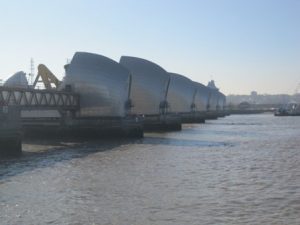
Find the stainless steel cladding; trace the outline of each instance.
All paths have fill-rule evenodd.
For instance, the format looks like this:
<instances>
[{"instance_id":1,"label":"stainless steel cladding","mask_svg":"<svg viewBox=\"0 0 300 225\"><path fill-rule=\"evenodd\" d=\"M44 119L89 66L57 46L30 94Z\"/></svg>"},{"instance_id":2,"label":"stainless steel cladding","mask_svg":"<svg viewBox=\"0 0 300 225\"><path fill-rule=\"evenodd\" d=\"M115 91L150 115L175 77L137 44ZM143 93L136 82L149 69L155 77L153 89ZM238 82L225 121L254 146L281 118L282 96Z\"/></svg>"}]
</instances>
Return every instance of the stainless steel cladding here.
<instances>
[{"instance_id":1,"label":"stainless steel cladding","mask_svg":"<svg viewBox=\"0 0 300 225\"><path fill-rule=\"evenodd\" d=\"M219 93L218 102L218 108L220 111L224 111L225 110L226 98L226 97L223 93L219 92L218 95Z\"/></svg>"},{"instance_id":2,"label":"stainless steel cladding","mask_svg":"<svg viewBox=\"0 0 300 225\"><path fill-rule=\"evenodd\" d=\"M222 92L223 98L223 110L226 110L226 94L225 96Z\"/></svg>"},{"instance_id":3,"label":"stainless steel cladding","mask_svg":"<svg viewBox=\"0 0 300 225\"><path fill-rule=\"evenodd\" d=\"M71 63L66 68L66 75L60 88L61 89L71 89L80 95L80 109L79 116L84 117L101 117L105 116L114 117L122 117L126 115L129 98L131 79L129 71L118 63L106 57L95 54L83 52L77 52L73 57Z\"/></svg>"},{"instance_id":4,"label":"stainless steel cladding","mask_svg":"<svg viewBox=\"0 0 300 225\"><path fill-rule=\"evenodd\" d=\"M157 115L163 112L167 104L166 99L168 90L168 86L170 81L170 76L164 69L152 62L139 58L126 56L122 56L120 60L120 64L128 68L131 73L132 77L131 95L130 96L134 106L132 112L137 114L152 115Z\"/></svg>"},{"instance_id":5,"label":"stainless steel cladding","mask_svg":"<svg viewBox=\"0 0 300 225\"><path fill-rule=\"evenodd\" d=\"M218 90L210 88L209 89L209 111L217 111L218 105L218 92L219 94Z\"/></svg>"},{"instance_id":6,"label":"stainless steel cladding","mask_svg":"<svg viewBox=\"0 0 300 225\"><path fill-rule=\"evenodd\" d=\"M19 71L21 72L18 72L13 75L7 80L6 81L3 86L10 87L23 88L27 88L28 86L28 82L26 76L26 75L23 71Z\"/></svg>"},{"instance_id":7,"label":"stainless steel cladding","mask_svg":"<svg viewBox=\"0 0 300 225\"><path fill-rule=\"evenodd\" d=\"M176 112L183 113L190 112L194 111L195 107L194 102L194 98L197 90L196 86L193 81L182 75L177 74L173 73L169 73L170 75L170 82L168 90L167 99L167 101L169 105L169 111L172 112Z\"/></svg>"},{"instance_id":8,"label":"stainless steel cladding","mask_svg":"<svg viewBox=\"0 0 300 225\"><path fill-rule=\"evenodd\" d=\"M200 112L206 112L209 102L209 96L210 92L209 88L202 84L195 82L193 83L196 85L197 89L195 96L195 101L194 99L195 107L195 111Z\"/></svg>"}]
</instances>

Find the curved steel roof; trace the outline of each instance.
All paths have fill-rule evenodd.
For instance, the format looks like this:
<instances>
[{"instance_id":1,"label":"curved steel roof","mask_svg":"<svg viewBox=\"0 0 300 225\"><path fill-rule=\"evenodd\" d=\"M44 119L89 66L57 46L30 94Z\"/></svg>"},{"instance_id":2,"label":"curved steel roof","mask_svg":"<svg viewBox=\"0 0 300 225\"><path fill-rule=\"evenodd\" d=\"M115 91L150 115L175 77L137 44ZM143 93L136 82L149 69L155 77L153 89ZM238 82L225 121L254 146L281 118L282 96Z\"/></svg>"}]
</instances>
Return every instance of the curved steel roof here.
<instances>
[{"instance_id":1,"label":"curved steel roof","mask_svg":"<svg viewBox=\"0 0 300 225\"><path fill-rule=\"evenodd\" d=\"M80 115L89 117L100 116L124 116L126 113L126 105L129 99L130 85L131 76L128 70L118 63L104 56L96 54L84 52L76 52L72 59L71 63L66 68L66 75L63 81L61 88L63 88L68 85L76 92L80 94L80 105L81 103Z\"/></svg>"},{"instance_id":2,"label":"curved steel roof","mask_svg":"<svg viewBox=\"0 0 300 225\"><path fill-rule=\"evenodd\" d=\"M219 92L218 95L219 93L218 102L218 106L219 110L224 110L226 102L226 97L223 93Z\"/></svg>"},{"instance_id":3,"label":"curved steel roof","mask_svg":"<svg viewBox=\"0 0 300 225\"><path fill-rule=\"evenodd\" d=\"M218 107L218 100L219 96L218 92L219 94L218 90L214 89L208 87L209 91L209 111L216 111Z\"/></svg>"},{"instance_id":4,"label":"curved steel roof","mask_svg":"<svg viewBox=\"0 0 300 225\"><path fill-rule=\"evenodd\" d=\"M195 95L195 101L194 99L195 105L195 110L199 112L205 112L207 111L207 107L209 103L209 95L210 91L209 88L202 84L197 82L194 82L197 88L197 91Z\"/></svg>"},{"instance_id":5,"label":"curved steel roof","mask_svg":"<svg viewBox=\"0 0 300 225\"><path fill-rule=\"evenodd\" d=\"M26 74L22 71L20 71L18 72L13 75L8 79L6 81L3 85L3 86L10 87L27 88L28 86L28 82L26 76Z\"/></svg>"},{"instance_id":6,"label":"curved steel roof","mask_svg":"<svg viewBox=\"0 0 300 225\"><path fill-rule=\"evenodd\" d=\"M170 83L167 96L167 100L169 104L171 112L190 112L193 110L194 104L194 98L197 90L196 86L194 82L188 78L182 75L174 73L169 73L170 75Z\"/></svg>"},{"instance_id":7,"label":"curved steel roof","mask_svg":"<svg viewBox=\"0 0 300 225\"><path fill-rule=\"evenodd\" d=\"M159 114L161 110L161 106L165 103L167 95L169 82L170 82L170 75L161 67L154 63L147 60L135 57L126 56L122 56L120 60L120 64L126 67L130 72L132 76L132 82L130 98L132 99L134 107L133 107L132 111L138 114L144 114L148 115L153 114Z\"/></svg>"}]
</instances>

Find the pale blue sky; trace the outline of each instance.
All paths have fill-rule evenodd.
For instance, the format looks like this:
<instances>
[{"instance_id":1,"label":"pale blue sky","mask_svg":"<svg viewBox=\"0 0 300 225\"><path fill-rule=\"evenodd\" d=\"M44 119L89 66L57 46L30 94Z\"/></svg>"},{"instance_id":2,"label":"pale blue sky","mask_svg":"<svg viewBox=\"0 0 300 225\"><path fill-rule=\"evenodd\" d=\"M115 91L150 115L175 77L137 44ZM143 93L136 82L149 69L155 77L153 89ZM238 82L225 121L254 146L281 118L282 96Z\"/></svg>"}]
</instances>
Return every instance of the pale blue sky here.
<instances>
[{"instance_id":1,"label":"pale blue sky","mask_svg":"<svg viewBox=\"0 0 300 225\"><path fill-rule=\"evenodd\" d=\"M168 71L182 74L196 81L206 84L212 78L225 94L247 94L253 90L263 93L285 93L292 94L300 80L300 0L163 0L24 0L0 0L0 30L1 34L0 49L0 78L5 79L19 70L29 72L30 58L34 58L36 66L40 63L46 64L58 77L62 78L64 73L63 66L68 58L72 58L75 51L88 51L104 55L118 61L121 55L130 55L145 58L155 62L160 65Z\"/></svg>"}]
</instances>

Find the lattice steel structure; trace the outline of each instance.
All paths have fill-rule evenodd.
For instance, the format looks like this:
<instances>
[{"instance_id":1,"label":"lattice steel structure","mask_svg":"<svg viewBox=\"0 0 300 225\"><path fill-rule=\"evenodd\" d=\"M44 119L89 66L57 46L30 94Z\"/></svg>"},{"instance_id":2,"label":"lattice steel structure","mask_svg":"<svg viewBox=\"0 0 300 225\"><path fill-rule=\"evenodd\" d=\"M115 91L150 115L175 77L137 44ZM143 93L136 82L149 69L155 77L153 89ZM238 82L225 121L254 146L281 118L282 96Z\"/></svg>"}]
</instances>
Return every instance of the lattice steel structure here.
<instances>
[{"instance_id":1,"label":"lattice steel structure","mask_svg":"<svg viewBox=\"0 0 300 225\"><path fill-rule=\"evenodd\" d=\"M73 110L77 110L79 107L79 95L71 92L60 91L50 90L42 90L19 88L3 87L3 85L0 89L0 105L5 106L11 105L18 106L22 108L37 108L50 109Z\"/></svg>"}]
</instances>

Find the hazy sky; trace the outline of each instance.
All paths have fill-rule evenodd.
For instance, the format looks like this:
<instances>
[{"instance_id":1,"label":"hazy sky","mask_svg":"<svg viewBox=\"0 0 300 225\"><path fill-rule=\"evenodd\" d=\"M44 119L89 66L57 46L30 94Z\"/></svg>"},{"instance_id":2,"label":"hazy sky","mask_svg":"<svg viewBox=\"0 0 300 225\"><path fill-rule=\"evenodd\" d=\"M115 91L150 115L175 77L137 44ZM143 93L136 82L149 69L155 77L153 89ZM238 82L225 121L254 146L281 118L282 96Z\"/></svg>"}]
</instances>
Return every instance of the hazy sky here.
<instances>
[{"instance_id":1,"label":"hazy sky","mask_svg":"<svg viewBox=\"0 0 300 225\"><path fill-rule=\"evenodd\" d=\"M300 0L143 0L4 0L0 0L0 78L5 79L14 73L21 70L30 72L30 57L34 58L36 68L39 63L45 63L59 78L63 77L64 71L63 66L67 60L72 58L75 51L86 51L101 54L118 61L121 55L129 55L145 58L157 63L168 71L182 74L196 81L206 84L212 77L224 94L247 94L254 89L260 93L285 93L292 94L300 80Z\"/></svg>"}]
</instances>

